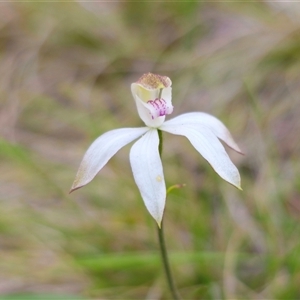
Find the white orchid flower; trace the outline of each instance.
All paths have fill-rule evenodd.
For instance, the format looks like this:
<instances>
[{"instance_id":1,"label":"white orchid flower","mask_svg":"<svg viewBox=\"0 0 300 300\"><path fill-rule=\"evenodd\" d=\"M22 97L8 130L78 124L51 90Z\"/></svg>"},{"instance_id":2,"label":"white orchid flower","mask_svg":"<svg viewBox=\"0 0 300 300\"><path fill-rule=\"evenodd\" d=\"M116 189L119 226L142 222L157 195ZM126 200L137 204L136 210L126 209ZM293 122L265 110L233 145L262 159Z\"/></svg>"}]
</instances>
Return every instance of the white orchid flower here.
<instances>
[{"instance_id":1,"label":"white orchid flower","mask_svg":"<svg viewBox=\"0 0 300 300\"><path fill-rule=\"evenodd\" d=\"M163 216L166 197L166 189L162 164L159 152L159 130L186 137L200 154L204 157L220 177L240 189L240 176L238 170L231 161L219 139L226 143L229 147L240 153L241 151L233 139L230 133L223 123L211 115L201 112L186 113L165 122L165 116L172 113L173 109L171 95L171 81L168 77L147 73L142 76L137 82L131 85L131 89L139 115L147 127L135 128L124 128L108 131L96 139L89 148L84 156L71 189L73 191L89 183L117 151L134 140L140 138L132 147L130 153L130 161L134 178L146 207L159 226Z\"/></svg>"}]
</instances>

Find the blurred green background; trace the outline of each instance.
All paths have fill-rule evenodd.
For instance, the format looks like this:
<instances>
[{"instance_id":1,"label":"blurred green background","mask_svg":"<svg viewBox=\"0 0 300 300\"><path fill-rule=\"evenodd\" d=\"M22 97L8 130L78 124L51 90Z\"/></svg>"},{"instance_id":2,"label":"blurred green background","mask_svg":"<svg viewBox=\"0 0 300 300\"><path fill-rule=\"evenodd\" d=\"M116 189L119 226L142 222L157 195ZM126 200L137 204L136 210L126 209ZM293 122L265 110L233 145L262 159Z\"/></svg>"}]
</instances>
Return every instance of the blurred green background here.
<instances>
[{"instance_id":1,"label":"blurred green background","mask_svg":"<svg viewBox=\"0 0 300 300\"><path fill-rule=\"evenodd\" d=\"M230 156L241 172L243 192L237 190L218 177L204 160L183 137L164 134L163 165L168 186L185 183L186 187L172 192L168 197L165 215L165 236L176 283L183 299L300 299L300 163L299 159L300 103L300 5L296 3L257 2L253 3L183 1L179 2L17 2L0 2L0 299L58 299L62 300L93 299L170 299L159 257L155 223L146 210L133 180L128 157L130 145L121 150L89 185L69 195L69 190L84 153L95 137L114 128L142 126L130 90L130 85L144 73L151 72L169 76L173 82L174 116L191 111L202 111L215 115L225 123L244 152L244 157L227 148Z\"/></svg>"}]
</instances>

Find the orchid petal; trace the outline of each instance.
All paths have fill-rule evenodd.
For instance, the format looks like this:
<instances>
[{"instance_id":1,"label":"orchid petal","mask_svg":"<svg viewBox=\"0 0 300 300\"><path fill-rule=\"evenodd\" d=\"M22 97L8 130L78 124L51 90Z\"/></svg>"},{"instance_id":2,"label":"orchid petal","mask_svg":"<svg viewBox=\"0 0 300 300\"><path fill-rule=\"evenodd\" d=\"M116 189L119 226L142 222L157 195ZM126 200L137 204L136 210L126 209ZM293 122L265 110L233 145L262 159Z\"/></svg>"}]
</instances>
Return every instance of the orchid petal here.
<instances>
[{"instance_id":1,"label":"orchid petal","mask_svg":"<svg viewBox=\"0 0 300 300\"><path fill-rule=\"evenodd\" d=\"M142 128L123 128L109 131L105 133L96 139L89 148L85 154L81 163L75 179L72 186L71 191L75 190L89 183L103 167L114 154L126 145L139 137L149 130L146 126Z\"/></svg>"},{"instance_id":2,"label":"orchid petal","mask_svg":"<svg viewBox=\"0 0 300 300\"><path fill-rule=\"evenodd\" d=\"M158 147L159 143L159 139L157 130L154 129L150 130L133 145L130 152L130 161L135 181L139 189L146 207L149 212L159 225L160 225L162 218L165 205L166 193L166 189L162 164L159 153Z\"/></svg>"},{"instance_id":3,"label":"orchid petal","mask_svg":"<svg viewBox=\"0 0 300 300\"><path fill-rule=\"evenodd\" d=\"M242 153L239 147L235 142L229 131L226 127L220 120L213 116L209 114L201 112L193 112L189 113L183 114L165 122L165 125L175 126L176 125L180 125L184 126L189 125L197 125L199 129L204 126L209 128L216 136L227 144L231 148L237 152Z\"/></svg>"},{"instance_id":4,"label":"orchid petal","mask_svg":"<svg viewBox=\"0 0 300 300\"><path fill-rule=\"evenodd\" d=\"M238 171L234 164L231 161L223 146L216 136L207 128L199 128L194 125L175 125L167 122L160 127L161 130L177 135L181 135L186 137L200 154L205 158L219 176L228 182L240 189L240 176Z\"/></svg>"}]
</instances>

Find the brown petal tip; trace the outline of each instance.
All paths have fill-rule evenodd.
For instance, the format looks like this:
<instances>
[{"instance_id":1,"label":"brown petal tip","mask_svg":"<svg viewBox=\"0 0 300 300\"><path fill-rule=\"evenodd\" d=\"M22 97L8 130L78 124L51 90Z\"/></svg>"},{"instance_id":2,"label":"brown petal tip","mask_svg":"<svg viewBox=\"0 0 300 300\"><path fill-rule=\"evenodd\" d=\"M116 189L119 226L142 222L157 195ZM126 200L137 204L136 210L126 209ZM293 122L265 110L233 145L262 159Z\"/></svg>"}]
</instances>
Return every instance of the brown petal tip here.
<instances>
[{"instance_id":1,"label":"brown petal tip","mask_svg":"<svg viewBox=\"0 0 300 300\"><path fill-rule=\"evenodd\" d=\"M74 191L82 187L83 186L74 186L76 187L72 186L69 192L70 195L73 191Z\"/></svg>"}]
</instances>

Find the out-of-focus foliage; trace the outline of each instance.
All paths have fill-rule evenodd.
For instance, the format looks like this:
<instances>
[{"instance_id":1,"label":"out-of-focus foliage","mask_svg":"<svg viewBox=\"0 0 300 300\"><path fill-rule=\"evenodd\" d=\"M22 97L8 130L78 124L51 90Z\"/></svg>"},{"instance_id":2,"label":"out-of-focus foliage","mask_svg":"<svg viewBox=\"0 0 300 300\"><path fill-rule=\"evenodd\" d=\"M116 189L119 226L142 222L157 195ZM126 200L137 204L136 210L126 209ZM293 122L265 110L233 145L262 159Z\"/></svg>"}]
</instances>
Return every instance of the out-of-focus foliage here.
<instances>
[{"instance_id":1,"label":"out-of-focus foliage","mask_svg":"<svg viewBox=\"0 0 300 300\"><path fill-rule=\"evenodd\" d=\"M200 157L184 138L164 134L163 164L168 185L186 183L186 187L172 192L168 197L165 215L165 233L175 279L183 299L300 299L300 263L300 162L299 158L300 106L300 6L295 3L272 3L263 1L254 3L190 2L91 2L4 2L0 3L0 238L0 299L165 299L169 297L160 263L154 222L146 211L132 177L128 157L130 147L123 148L89 185L68 196L68 192L83 154L94 138L108 130L123 127L141 126L130 91L130 84L148 71L169 76L173 82L174 116L187 111L203 111L215 115L225 123L246 154L240 156L227 149L232 159L241 172L243 192L237 190L217 177L206 162Z\"/></svg>"}]
</instances>

